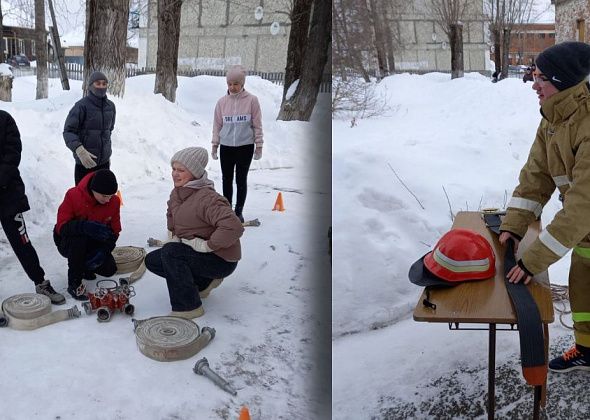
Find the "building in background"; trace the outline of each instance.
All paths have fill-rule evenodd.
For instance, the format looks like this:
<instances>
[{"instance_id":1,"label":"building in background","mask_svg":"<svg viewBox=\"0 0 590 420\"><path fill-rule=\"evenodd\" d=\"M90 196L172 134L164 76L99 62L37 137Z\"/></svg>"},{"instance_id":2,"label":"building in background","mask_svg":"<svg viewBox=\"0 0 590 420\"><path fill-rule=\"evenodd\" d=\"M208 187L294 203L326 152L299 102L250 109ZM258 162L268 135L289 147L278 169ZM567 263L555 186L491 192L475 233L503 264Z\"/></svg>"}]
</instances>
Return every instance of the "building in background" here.
<instances>
[{"instance_id":1,"label":"building in background","mask_svg":"<svg viewBox=\"0 0 590 420\"><path fill-rule=\"evenodd\" d=\"M590 42L590 35L588 29L588 23L590 23L590 0L550 0L555 7L556 43L567 41L573 41Z\"/></svg>"},{"instance_id":2,"label":"building in background","mask_svg":"<svg viewBox=\"0 0 590 420\"><path fill-rule=\"evenodd\" d=\"M408 71L416 73L423 73L435 71L451 71L451 56L448 38L441 28L432 14L429 3L422 0L411 0L404 4L402 12L399 16L389 16L388 20L394 34L399 34L398 46L394 52L396 71ZM489 22L484 14L483 0L470 0L466 13L463 19L463 43L464 71L469 72L482 72L491 70L489 58L489 33L486 29Z\"/></svg>"},{"instance_id":3,"label":"building in background","mask_svg":"<svg viewBox=\"0 0 590 420\"><path fill-rule=\"evenodd\" d=\"M538 24L533 24L515 25L510 45L509 60L509 65L529 65L533 63L538 54L546 48L555 44L556 35L555 24L546 23Z\"/></svg>"},{"instance_id":4,"label":"building in background","mask_svg":"<svg viewBox=\"0 0 590 420\"><path fill-rule=\"evenodd\" d=\"M241 64L251 71L264 72L285 72L290 24L290 10L293 0L185 0L182 4L180 37L178 59L178 69L224 70L228 65ZM156 68L157 40L157 0L149 0L146 11L139 18L139 48L138 67Z\"/></svg>"}]
</instances>

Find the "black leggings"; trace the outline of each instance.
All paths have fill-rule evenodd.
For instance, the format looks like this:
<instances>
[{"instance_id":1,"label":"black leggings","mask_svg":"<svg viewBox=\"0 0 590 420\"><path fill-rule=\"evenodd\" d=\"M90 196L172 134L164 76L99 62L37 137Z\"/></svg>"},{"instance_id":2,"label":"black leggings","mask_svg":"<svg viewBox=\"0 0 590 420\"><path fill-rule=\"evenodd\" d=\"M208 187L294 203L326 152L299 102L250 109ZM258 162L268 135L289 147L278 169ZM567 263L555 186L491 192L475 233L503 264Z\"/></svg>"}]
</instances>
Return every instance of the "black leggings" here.
<instances>
[{"instance_id":1,"label":"black leggings","mask_svg":"<svg viewBox=\"0 0 590 420\"><path fill-rule=\"evenodd\" d=\"M254 144L234 147L221 145L220 150L220 160L222 172L223 188L223 195L229 202L231 207L233 192L233 183L234 169L235 167L237 189L236 206L237 211L240 215L245 203L247 192L247 177L249 169L253 156L254 148Z\"/></svg>"},{"instance_id":2,"label":"black leggings","mask_svg":"<svg viewBox=\"0 0 590 420\"><path fill-rule=\"evenodd\" d=\"M35 284L43 283L45 274L40 264L38 256L27 234L24 218L22 212L12 216L0 216L0 222L8 240L11 246L27 275Z\"/></svg>"}]
</instances>

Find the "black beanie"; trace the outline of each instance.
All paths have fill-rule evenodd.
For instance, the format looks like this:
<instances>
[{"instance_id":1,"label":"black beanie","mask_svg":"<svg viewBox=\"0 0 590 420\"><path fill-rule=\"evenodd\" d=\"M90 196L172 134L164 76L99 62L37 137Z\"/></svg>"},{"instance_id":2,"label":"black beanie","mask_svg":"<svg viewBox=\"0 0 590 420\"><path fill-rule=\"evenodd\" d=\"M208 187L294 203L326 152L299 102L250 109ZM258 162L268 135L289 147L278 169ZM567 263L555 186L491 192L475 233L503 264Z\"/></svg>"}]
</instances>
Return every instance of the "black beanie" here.
<instances>
[{"instance_id":1,"label":"black beanie","mask_svg":"<svg viewBox=\"0 0 590 420\"><path fill-rule=\"evenodd\" d=\"M546 76L555 87L560 91L567 89L583 81L590 73L590 45L582 42L563 42L550 47L540 53L536 60L536 65L539 71Z\"/></svg>"},{"instance_id":2,"label":"black beanie","mask_svg":"<svg viewBox=\"0 0 590 420\"><path fill-rule=\"evenodd\" d=\"M107 195L112 195L116 193L118 189L118 186L116 178L113 172L107 169L102 169L95 172L94 176L90 179L89 186L90 190L94 191L100 194Z\"/></svg>"}]
</instances>

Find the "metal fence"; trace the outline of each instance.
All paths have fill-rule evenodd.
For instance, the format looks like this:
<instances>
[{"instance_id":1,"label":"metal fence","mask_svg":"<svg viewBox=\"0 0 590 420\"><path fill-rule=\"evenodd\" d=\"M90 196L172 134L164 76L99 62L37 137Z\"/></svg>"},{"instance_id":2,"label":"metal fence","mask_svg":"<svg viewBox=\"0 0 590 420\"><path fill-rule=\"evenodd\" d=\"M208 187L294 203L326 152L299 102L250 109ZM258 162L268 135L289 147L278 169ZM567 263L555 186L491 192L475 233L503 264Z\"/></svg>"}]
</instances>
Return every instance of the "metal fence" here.
<instances>
[{"instance_id":1,"label":"metal fence","mask_svg":"<svg viewBox=\"0 0 590 420\"><path fill-rule=\"evenodd\" d=\"M178 76L192 77L204 75L223 77L227 73L223 70L185 69L176 71ZM282 86L284 81L284 72L256 72L250 71L248 75L258 76L275 84ZM84 65L76 63L66 63L66 72L70 80L83 80ZM129 67L126 71L128 77L155 73L155 68L145 68ZM36 75L36 67L19 67L12 70L15 77ZM320 86L320 93L331 93L331 75L324 73ZM59 66L52 63L48 65L48 78L60 78Z\"/></svg>"}]
</instances>

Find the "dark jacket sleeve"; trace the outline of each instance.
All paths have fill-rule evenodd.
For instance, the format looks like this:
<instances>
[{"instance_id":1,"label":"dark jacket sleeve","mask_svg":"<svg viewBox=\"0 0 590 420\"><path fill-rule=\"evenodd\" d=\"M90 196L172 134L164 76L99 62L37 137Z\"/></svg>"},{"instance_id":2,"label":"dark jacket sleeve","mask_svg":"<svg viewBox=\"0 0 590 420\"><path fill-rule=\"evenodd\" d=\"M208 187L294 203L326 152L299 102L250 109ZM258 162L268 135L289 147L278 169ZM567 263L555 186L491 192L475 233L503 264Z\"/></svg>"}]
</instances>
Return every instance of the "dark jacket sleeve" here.
<instances>
[{"instance_id":1,"label":"dark jacket sleeve","mask_svg":"<svg viewBox=\"0 0 590 420\"><path fill-rule=\"evenodd\" d=\"M113 109L113 116L112 123L110 129L111 133L114 130L116 117L116 108L113 102L111 102L111 105Z\"/></svg>"},{"instance_id":2,"label":"dark jacket sleeve","mask_svg":"<svg viewBox=\"0 0 590 420\"><path fill-rule=\"evenodd\" d=\"M0 187L6 187L14 177L18 177L19 175L18 168L21 158L22 145L18 128L15 121L9 114L4 112L2 116L4 120L4 130L0 152Z\"/></svg>"},{"instance_id":3,"label":"dark jacket sleeve","mask_svg":"<svg viewBox=\"0 0 590 420\"><path fill-rule=\"evenodd\" d=\"M78 102L72 108L69 113L66 119L64 127L63 135L66 145L73 153L82 143L80 139L80 133L82 129L83 121L85 112L82 105Z\"/></svg>"}]
</instances>

